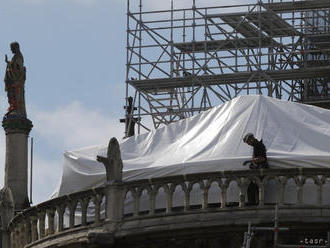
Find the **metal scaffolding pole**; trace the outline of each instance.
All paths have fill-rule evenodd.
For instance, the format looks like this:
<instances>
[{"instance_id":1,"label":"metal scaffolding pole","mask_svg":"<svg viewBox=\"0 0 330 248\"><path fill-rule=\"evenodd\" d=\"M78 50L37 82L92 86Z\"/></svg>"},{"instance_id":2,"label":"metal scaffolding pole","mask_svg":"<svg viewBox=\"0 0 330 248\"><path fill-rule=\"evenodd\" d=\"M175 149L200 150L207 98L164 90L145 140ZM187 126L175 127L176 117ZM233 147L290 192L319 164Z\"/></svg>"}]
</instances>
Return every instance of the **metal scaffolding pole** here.
<instances>
[{"instance_id":1,"label":"metal scaffolding pole","mask_svg":"<svg viewBox=\"0 0 330 248\"><path fill-rule=\"evenodd\" d=\"M245 4L225 6L197 7L198 1L193 0L190 8L175 8L174 1L170 0L170 8L157 11L142 8L142 0L127 0L127 9L126 100L137 91L136 111L126 116L138 119L138 133L143 129L150 130L150 123L155 128L186 118L229 100L239 95L260 94L286 100L314 104L326 107L330 107L330 41L330 1L300 1L297 5L295 1L258 1L254 4Z\"/></svg>"},{"instance_id":2,"label":"metal scaffolding pole","mask_svg":"<svg viewBox=\"0 0 330 248\"><path fill-rule=\"evenodd\" d=\"M248 223L248 231L244 233L244 236L242 248L250 248L251 242L253 238L256 231L262 231L269 232L269 231L273 232L274 237L273 238L273 247L276 248L316 248L314 247L321 248L329 248L330 246L329 239L330 241L330 232L327 233L327 240L325 245L313 245L303 244L293 245L283 244L279 244L279 232L281 232L285 231L289 232L291 230L287 227L280 227L279 224L279 207L277 203L275 207L274 222L274 226L272 227L260 227L252 226L251 222Z\"/></svg>"}]
</instances>

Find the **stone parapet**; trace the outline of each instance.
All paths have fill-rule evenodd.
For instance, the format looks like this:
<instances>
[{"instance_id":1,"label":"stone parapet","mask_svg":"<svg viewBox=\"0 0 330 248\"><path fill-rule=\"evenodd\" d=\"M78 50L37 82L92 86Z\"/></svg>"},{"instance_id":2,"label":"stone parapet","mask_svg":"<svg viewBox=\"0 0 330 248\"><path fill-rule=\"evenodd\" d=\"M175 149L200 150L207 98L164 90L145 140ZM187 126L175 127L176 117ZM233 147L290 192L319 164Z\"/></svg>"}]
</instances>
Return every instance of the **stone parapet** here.
<instances>
[{"instance_id":1,"label":"stone parapet","mask_svg":"<svg viewBox=\"0 0 330 248\"><path fill-rule=\"evenodd\" d=\"M330 180L330 169L293 169L275 169L235 171L225 171L158 178L118 183L108 183L101 187L75 193L50 200L28 209L16 216L10 224L11 237L16 241L12 243L12 248L31 247L47 247L51 244L60 246L81 245L93 247L102 247L102 244L111 247L110 241L122 243L124 248L130 246L124 243L130 239L157 233L163 236L175 235L181 232L198 231L213 229L223 233L229 230L243 231L250 220L254 224L272 225L274 216L274 202L265 201L269 183L275 186L276 203L280 205L280 217L284 223L288 223L297 230L317 226L316 230L325 230L329 228L330 218L330 202L325 196L329 194ZM259 186L258 205L249 205L246 201L247 185L252 181ZM218 188L218 203L209 202L209 193L214 186ZM174 200L179 189L183 191L181 205ZM192 193L197 189L199 199L192 199ZM133 209L128 209L127 201L133 201ZM316 191L311 194L306 186L312 186ZM161 193L165 195L165 201L158 200ZM148 208L142 208L141 202L147 202ZM311 202L306 203L307 197L315 199ZM292 192L288 199L288 191ZM238 200L233 202L229 198ZM233 186L238 190L233 190Z\"/></svg>"}]
</instances>

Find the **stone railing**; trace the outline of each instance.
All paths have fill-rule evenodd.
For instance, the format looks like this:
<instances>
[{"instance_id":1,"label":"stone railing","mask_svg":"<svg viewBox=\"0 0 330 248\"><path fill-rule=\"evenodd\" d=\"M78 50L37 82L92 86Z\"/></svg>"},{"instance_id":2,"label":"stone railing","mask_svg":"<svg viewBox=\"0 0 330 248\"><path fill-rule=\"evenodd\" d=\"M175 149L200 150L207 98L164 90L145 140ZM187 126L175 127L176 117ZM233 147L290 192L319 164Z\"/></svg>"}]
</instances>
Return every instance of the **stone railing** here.
<instances>
[{"instance_id":1,"label":"stone railing","mask_svg":"<svg viewBox=\"0 0 330 248\"><path fill-rule=\"evenodd\" d=\"M135 219L159 217L191 213L206 213L210 211L217 211L241 209L263 209L269 204L291 205L290 207L298 207L307 205L311 207L330 207L330 169L296 169L270 169L235 171L227 171L166 177L120 183L116 182L111 182L100 188L75 193L48 201L28 209L15 216L8 227L11 234L11 248L18 248L42 242L48 238L70 231L100 227L106 223L124 223ZM251 181L258 185L258 206L247 204L247 188Z\"/></svg>"},{"instance_id":2,"label":"stone railing","mask_svg":"<svg viewBox=\"0 0 330 248\"><path fill-rule=\"evenodd\" d=\"M133 182L129 182L125 184L126 202L128 194L132 196L133 207L125 210L126 216L136 217L147 214L152 215L162 212L170 213L173 211L180 212L193 211L197 209L205 210L211 208L218 208L222 209L235 207L240 208L248 207L247 196L247 190L251 181L258 185L258 207L262 207L266 204L276 204L283 205L287 204L294 205L302 205L304 204L312 206L330 205L330 197L326 198L330 191L330 173L330 169L304 169L275 169L257 170L229 171L179 176L164 178L157 178L148 180ZM126 208L128 204L124 204L125 209Z\"/></svg>"},{"instance_id":3,"label":"stone railing","mask_svg":"<svg viewBox=\"0 0 330 248\"><path fill-rule=\"evenodd\" d=\"M105 187L101 187L99 188L75 193L48 201L28 209L15 216L9 226L10 233L11 247L19 248L36 241L41 240L49 236L62 232L67 229L71 229L78 226L99 225L105 220L101 210L102 201L105 202ZM93 209L93 215L88 216L88 210ZM78 210L81 217L77 219Z\"/></svg>"}]
</instances>

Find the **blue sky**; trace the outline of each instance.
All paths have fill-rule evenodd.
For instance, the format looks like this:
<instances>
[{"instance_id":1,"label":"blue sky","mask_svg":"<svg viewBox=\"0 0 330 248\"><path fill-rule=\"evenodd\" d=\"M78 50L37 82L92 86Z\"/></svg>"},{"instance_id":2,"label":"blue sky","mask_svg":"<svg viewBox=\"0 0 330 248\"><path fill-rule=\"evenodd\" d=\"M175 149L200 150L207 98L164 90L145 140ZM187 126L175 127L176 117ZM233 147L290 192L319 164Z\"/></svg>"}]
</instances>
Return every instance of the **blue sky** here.
<instances>
[{"instance_id":1,"label":"blue sky","mask_svg":"<svg viewBox=\"0 0 330 248\"><path fill-rule=\"evenodd\" d=\"M0 79L4 77L5 66L4 55L12 56L8 45L13 41L19 41L27 69L26 96L28 117L33 121L34 127L31 133L35 140L34 151L34 204L48 199L60 181L62 170L62 155L64 151L108 142L109 138L114 136L121 139L125 128L117 121L124 116L123 108L125 95L126 17L126 0L0 0ZM0 183L3 184L3 170L5 151L5 136L3 130L0 134ZM162 9L170 6L170 0L159 1L146 0L144 7L148 9ZM232 4L238 4L240 0L227 1L223 0L197 0L197 6ZM6 96L2 86L0 93L0 114L4 115L8 106ZM191 0L178 0L174 2L176 7L191 7ZM256 2L251 0L243 3Z\"/></svg>"},{"instance_id":2,"label":"blue sky","mask_svg":"<svg viewBox=\"0 0 330 248\"><path fill-rule=\"evenodd\" d=\"M62 151L102 143L106 143L110 136L123 137L123 128L117 120L124 115L123 108L125 93L124 81L125 77L125 47L126 43L125 22L126 3L122 1L102 0L0 0L0 27L1 32L0 47L0 79L4 77L5 64L4 59L5 54L11 57L9 45L12 41L19 41L27 69L26 96L28 117L33 121L34 127L31 133L35 141L34 152L34 195L35 203L46 200L55 189L62 172ZM2 130L1 139L1 175L0 182L3 183L3 168L5 151L4 142L5 136ZM1 115L4 115L7 107L6 97L2 87L1 94Z\"/></svg>"}]
</instances>

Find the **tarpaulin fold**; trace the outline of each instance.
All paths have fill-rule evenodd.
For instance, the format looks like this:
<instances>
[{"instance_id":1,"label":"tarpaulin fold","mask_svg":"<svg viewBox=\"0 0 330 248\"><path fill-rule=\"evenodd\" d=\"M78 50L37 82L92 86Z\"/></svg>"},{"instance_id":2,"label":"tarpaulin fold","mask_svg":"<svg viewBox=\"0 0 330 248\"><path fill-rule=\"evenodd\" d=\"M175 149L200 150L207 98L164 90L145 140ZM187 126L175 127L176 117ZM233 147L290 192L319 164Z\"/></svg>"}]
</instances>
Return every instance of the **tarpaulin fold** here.
<instances>
[{"instance_id":1,"label":"tarpaulin fold","mask_svg":"<svg viewBox=\"0 0 330 248\"><path fill-rule=\"evenodd\" d=\"M255 134L256 139L262 139L267 149L270 168L290 168L295 167L324 168L330 168L330 111L318 107L280 100L263 96L249 96L241 96L195 116L174 123L143 134L120 141L120 146L124 169L123 177L124 181L194 173L231 170L242 170L247 168L242 166L242 162L251 158L253 148L242 142L242 137L249 132ZM106 156L107 144L89 147L74 151L68 151L64 153L63 173L60 186L56 195L59 196L101 185L105 182L105 170L103 165L95 160L97 155Z\"/></svg>"}]
</instances>

